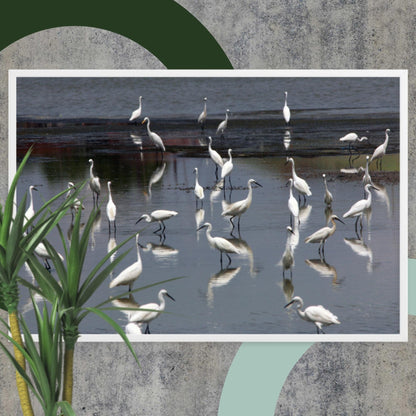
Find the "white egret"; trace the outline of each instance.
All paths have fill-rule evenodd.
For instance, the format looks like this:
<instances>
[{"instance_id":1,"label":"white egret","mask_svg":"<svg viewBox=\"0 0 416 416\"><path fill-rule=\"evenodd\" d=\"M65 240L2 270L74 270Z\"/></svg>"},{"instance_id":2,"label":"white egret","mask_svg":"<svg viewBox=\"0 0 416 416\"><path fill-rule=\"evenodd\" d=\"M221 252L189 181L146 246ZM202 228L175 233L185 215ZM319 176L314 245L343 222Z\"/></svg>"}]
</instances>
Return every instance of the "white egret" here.
<instances>
[{"instance_id":1,"label":"white egret","mask_svg":"<svg viewBox=\"0 0 416 416\"><path fill-rule=\"evenodd\" d=\"M240 250L230 242L226 239L221 237L214 237L211 235L212 227L211 223L207 222L200 226L197 231L203 229L201 228L206 228L206 235L208 242L212 248L214 248L220 251L220 262L222 268L222 254L225 253L229 261L227 267L231 263L231 259L228 253L240 254Z\"/></svg>"},{"instance_id":2,"label":"white egret","mask_svg":"<svg viewBox=\"0 0 416 416\"><path fill-rule=\"evenodd\" d=\"M357 142L361 142L365 140L368 140L368 138L364 136L363 137L359 137L356 133L349 133L339 139L339 141L345 143L343 142L348 143L349 147L349 151L351 151L351 145L356 143Z\"/></svg>"},{"instance_id":3,"label":"white egret","mask_svg":"<svg viewBox=\"0 0 416 416\"><path fill-rule=\"evenodd\" d=\"M285 90L284 96L285 94L285 103L283 109L283 115L286 125L288 125L290 121L290 115L291 117L289 106L288 108L287 101L287 96L288 94Z\"/></svg>"},{"instance_id":4,"label":"white egret","mask_svg":"<svg viewBox=\"0 0 416 416\"><path fill-rule=\"evenodd\" d=\"M198 123L201 124L201 128L203 131L205 126L207 115L207 97L204 97L203 102L204 100L204 105L203 110L199 116L198 119Z\"/></svg>"},{"instance_id":5,"label":"white egret","mask_svg":"<svg viewBox=\"0 0 416 416\"><path fill-rule=\"evenodd\" d=\"M35 190L37 191L37 188L33 185L32 184L29 188L29 193L30 199L29 206L25 213L24 222L25 225L35 214L34 206L33 193L32 191Z\"/></svg>"},{"instance_id":6,"label":"white egret","mask_svg":"<svg viewBox=\"0 0 416 416\"><path fill-rule=\"evenodd\" d=\"M108 181L107 186L108 184L108 197L109 199L106 208L106 212L108 220L109 226L109 234L111 231L111 223L113 223L114 231L115 233L116 231L116 206L114 202L113 201L111 191L111 181Z\"/></svg>"},{"instance_id":7,"label":"white egret","mask_svg":"<svg viewBox=\"0 0 416 416\"><path fill-rule=\"evenodd\" d=\"M327 206L331 206L333 201L333 197L331 192L328 189L326 178L326 174L322 174L324 185L325 189L324 202Z\"/></svg>"},{"instance_id":8,"label":"white egret","mask_svg":"<svg viewBox=\"0 0 416 416\"><path fill-rule=\"evenodd\" d=\"M221 132L221 136L223 136L224 132L227 127L228 123L228 115L230 111L229 109L226 109L225 118L218 126L216 133L217 135L220 131Z\"/></svg>"},{"instance_id":9,"label":"white egret","mask_svg":"<svg viewBox=\"0 0 416 416\"><path fill-rule=\"evenodd\" d=\"M145 334L150 334L149 325L150 322L155 319L164 311L165 307L165 301L164 297L166 296L175 301L175 300L165 289L161 289L158 294L158 298L161 304L154 303L150 303L141 305L139 311L133 312L130 316L129 322L134 322L140 324L146 324Z\"/></svg>"},{"instance_id":10,"label":"white egret","mask_svg":"<svg viewBox=\"0 0 416 416\"><path fill-rule=\"evenodd\" d=\"M336 214L331 216L332 227L327 226L320 229L315 232L309 236L305 239L305 243L319 243L318 253L321 254L321 247L322 249L322 254L324 257L324 249L325 243L328 238L334 234L336 227L335 220L339 221L344 224L344 223Z\"/></svg>"},{"instance_id":11,"label":"white egret","mask_svg":"<svg viewBox=\"0 0 416 416\"><path fill-rule=\"evenodd\" d=\"M140 246L138 240L139 234L137 232L136 237L137 261L132 264L126 268L113 279L109 284L109 288L112 288L123 285L128 285L130 292L132 287L133 282L141 275L142 271L142 262L140 252Z\"/></svg>"},{"instance_id":12,"label":"white egret","mask_svg":"<svg viewBox=\"0 0 416 416\"><path fill-rule=\"evenodd\" d=\"M288 182L290 186L289 189L289 193L288 206L290 214L290 223L292 226L292 216L294 217L294 221L297 221L299 224L299 206L298 202L294 196L292 191L293 185L293 179L291 178L290 177Z\"/></svg>"},{"instance_id":13,"label":"white egret","mask_svg":"<svg viewBox=\"0 0 416 416\"><path fill-rule=\"evenodd\" d=\"M201 201L201 207L203 202L204 196L204 188L199 184L198 179L198 168L196 167L194 168L195 178L195 182L194 193L196 197L196 206L198 206L198 200Z\"/></svg>"},{"instance_id":14,"label":"white egret","mask_svg":"<svg viewBox=\"0 0 416 416\"><path fill-rule=\"evenodd\" d=\"M160 227L158 230L154 231L154 233L159 233L157 232L162 231L163 234L164 232L166 227L165 226L164 221L178 214L178 212L169 210L156 210L148 214L144 214L136 221L136 225L139 222L144 219L146 222L150 223L154 222L158 222Z\"/></svg>"},{"instance_id":15,"label":"white egret","mask_svg":"<svg viewBox=\"0 0 416 416\"><path fill-rule=\"evenodd\" d=\"M224 216L229 216L233 231L234 227L233 218L238 217L238 231L240 234L240 223L241 215L247 211L250 206L252 202L252 185L253 183L261 187L263 187L253 179L248 179L248 193L246 198L242 200L229 204L227 206L223 211L221 215Z\"/></svg>"},{"instance_id":16,"label":"white egret","mask_svg":"<svg viewBox=\"0 0 416 416\"><path fill-rule=\"evenodd\" d=\"M140 96L139 99L139 107L135 110L132 113L129 119L130 122L133 121L137 120L141 115L142 111L142 96Z\"/></svg>"},{"instance_id":17,"label":"white egret","mask_svg":"<svg viewBox=\"0 0 416 416\"><path fill-rule=\"evenodd\" d=\"M364 173L362 180L364 186L368 184L372 184L373 185L371 177L369 173L369 164L370 156L367 155L366 158L366 165Z\"/></svg>"},{"instance_id":18,"label":"white egret","mask_svg":"<svg viewBox=\"0 0 416 416\"><path fill-rule=\"evenodd\" d=\"M224 180L224 190L225 188L225 179L228 175L229 179L231 189L232 188L230 176L233 169L232 157L231 155L232 149L228 149L228 151L229 159L223 164L221 172L221 180Z\"/></svg>"},{"instance_id":19,"label":"white egret","mask_svg":"<svg viewBox=\"0 0 416 416\"><path fill-rule=\"evenodd\" d=\"M150 128L150 119L146 116L142 122L142 124L147 123L147 129L148 135L150 139L156 147L161 153L162 157L162 161L163 159L163 154L165 151L165 147L163 142L160 136L156 133L151 131Z\"/></svg>"},{"instance_id":20,"label":"white egret","mask_svg":"<svg viewBox=\"0 0 416 416\"><path fill-rule=\"evenodd\" d=\"M310 196L313 194L312 193L309 186L306 181L298 176L297 175L295 169L295 163L293 158L288 157L286 163L291 163L292 167L292 174L293 184L294 188L298 191L299 195L299 201L300 199L300 195L303 195L304 201L305 204L306 202L306 196Z\"/></svg>"},{"instance_id":21,"label":"white egret","mask_svg":"<svg viewBox=\"0 0 416 416\"><path fill-rule=\"evenodd\" d=\"M340 324L338 317L328 310L321 305L307 307L303 312L302 309L304 304L302 298L296 295L285 307L286 308L293 304L296 304L297 313L302 319L309 322L313 322L316 326L318 335L320 331L323 333L322 326L328 326L332 324Z\"/></svg>"},{"instance_id":22,"label":"white egret","mask_svg":"<svg viewBox=\"0 0 416 416\"><path fill-rule=\"evenodd\" d=\"M367 195L367 199L362 199L353 204L347 212L343 214L343 218L357 217L355 224L355 229L357 232L357 227L358 219L360 219L360 227L362 231L362 218L363 214L371 208L372 200L372 195L370 189L374 189L377 190L377 188L371 184L367 184L364 188L365 192Z\"/></svg>"},{"instance_id":23,"label":"white egret","mask_svg":"<svg viewBox=\"0 0 416 416\"><path fill-rule=\"evenodd\" d=\"M44 265L47 270L51 269L48 259L52 259L44 243L40 242L36 247L34 250L34 253L43 259ZM59 253L57 253L61 261L64 261L64 257Z\"/></svg>"},{"instance_id":24,"label":"white egret","mask_svg":"<svg viewBox=\"0 0 416 416\"><path fill-rule=\"evenodd\" d=\"M71 208L72 219L74 216L80 209L82 210L85 208L82 203L78 198L75 198L72 203L70 208ZM74 183L72 182L68 182L68 191L66 195L66 199L70 197L71 196L72 190L74 190L76 189Z\"/></svg>"},{"instance_id":25,"label":"white egret","mask_svg":"<svg viewBox=\"0 0 416 416\"><path fill-rule=\"evenodd\" d=\"M285 276L285 271L289 269L290 269L290 274L292 278L292 267L294 263L294 257L292 241L292 237L294 234L292 227L288 226L286 227L287 233L287 238L286 243L285 250L279 263L282 266L283 270L283 279Z\"/></svg>"},{"instance_id":26,"label":"white egret","mask_svg":"<svg viewBox=\"0 0 416 416\"><path fill-rule=\"evenodd\" d=\"M224 162L222 158L219 154L218 152L213 149L212 148L212 139L210 135L208 138L209 142L208 147L209 154L216 167L216 171L215 172L217 178L218 172L218 167L220 167L222 168L224 164Z\"/></svg>"},{"instance_id":27,"label":"white egret","mask_svg":"<svg viewBox=\"0 0 416 416\"><path fill-rule=\"evenodd\" d=\"M93 194L93 199L94 205L98 206L98 199L100 195L101 188L99 178L93 174L93 170L94 164L93 159L89 159L90 167L90 178L89 185L91 190Z\"/></svg>"},{"instance_id":28,"label":"white egret","mask_svg":"<svg viewBox=\"0 0 416 416\"><path fill-rule=\"evenodd\" d=\"M370 159L370 163L374 160L380 160L380 162L382 158L386 153L386 149L388 144L390 129L386 129L385 132L385 141L374 150L373 154Z\"/></svg>"}]
</instances>

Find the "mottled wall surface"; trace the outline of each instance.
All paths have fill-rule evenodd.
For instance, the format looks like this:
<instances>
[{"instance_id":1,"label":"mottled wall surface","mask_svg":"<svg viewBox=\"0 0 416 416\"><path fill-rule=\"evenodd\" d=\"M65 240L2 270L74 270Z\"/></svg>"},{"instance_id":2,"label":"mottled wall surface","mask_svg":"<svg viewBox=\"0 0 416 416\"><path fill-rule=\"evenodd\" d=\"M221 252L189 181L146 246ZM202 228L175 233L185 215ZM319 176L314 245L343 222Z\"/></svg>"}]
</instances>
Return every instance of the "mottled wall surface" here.
<instances>
[{"instance_id":1,"label":"mottled wall surface","mask_svg":"<svg viewBox=\"0 0 416 416\"><path fill-rule=\"evenodd\" d=\"M177 0L209 30L224 50L235 68L315 69L324 68L346 68L409 69L409 257L416 257L416 241L414 235L415 165L415 104L416 4L410 0L392 2L384 0L355 1L271 0L256 2L230 0L226 2ZM124 344L78 344L76 357L74 404L79 414L92 415L216 415L226 373L239 346L235 343L157 344L136 344L135 348L143 364L142 370L137 369ZM415 320L410 318L410 344L316 344L302 357L289 376L277 403L276 414L291 415L407 415L416 414L415 363ZM0 139L3 147L7 136L7 68L163 68L159 61L138 45L117 35L95 29L71 27L47 30L20 40L0 53ZM8 382L15 372L1 353L0 403L1 415L21 415L17 397ZM2 170L0 182L0 199L4 198L7 178L6 165L7 156L3 151L0 155Z\"/></svg>"}]
</instances>

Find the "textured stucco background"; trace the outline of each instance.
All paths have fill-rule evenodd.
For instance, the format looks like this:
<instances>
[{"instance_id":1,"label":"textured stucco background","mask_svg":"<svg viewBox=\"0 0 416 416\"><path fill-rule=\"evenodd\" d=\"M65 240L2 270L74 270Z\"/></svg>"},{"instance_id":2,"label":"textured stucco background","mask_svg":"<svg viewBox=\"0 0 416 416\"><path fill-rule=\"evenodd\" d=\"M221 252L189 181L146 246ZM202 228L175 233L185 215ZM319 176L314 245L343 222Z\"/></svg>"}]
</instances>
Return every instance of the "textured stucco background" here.
<instances>
[{"instance_id":1,"label":"textured stucco background","mask_svg":"<svg viewBox=\"0 0 416 416\"><path fill-rule=\"evenodd\" d=\"M178 0L181 4L208 29L224 50L235 68L291 68L295 69L346 68L409 69L409 257L416 257L416 241L414 237L414 207L415 123L412 116L415 111L416 4L411 0L390 1L382 0L353 1L293 0L268 0L257 2L230 0L226 2L211 0ZM239 345L235 343L196 343L136 344L135 348L142 363L142 369L138 369L123 343L106 344L78 344L76 352L74 406L80 415L216 415L223 384L230 365ZM410 316L408 344L389 344L316 344L307 351L291 372L277 402L276 415L416 415L416 383L415 318ZM46 30L22 39L0 52L0 137L2 148L7 148L7 69L64 68L163 68L162 64L142 47L118 35L91 28L70 27ZM21 414L17 397L9 383L14 373L4 354L0 354L0 414L10 416ZM7 178L7 153L1 152L0 200L4 198Z\"/></svg>"}]
</instances>

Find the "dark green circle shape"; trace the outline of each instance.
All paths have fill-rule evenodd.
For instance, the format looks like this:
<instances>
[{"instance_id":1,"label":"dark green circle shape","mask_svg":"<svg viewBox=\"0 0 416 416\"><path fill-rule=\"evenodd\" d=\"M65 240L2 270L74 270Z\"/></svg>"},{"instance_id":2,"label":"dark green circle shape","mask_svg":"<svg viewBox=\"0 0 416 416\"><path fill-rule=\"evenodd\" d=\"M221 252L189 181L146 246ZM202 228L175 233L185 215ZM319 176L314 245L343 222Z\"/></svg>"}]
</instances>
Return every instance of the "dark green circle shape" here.
<instances>
[{"instance_id":1,"label":"dark green circle shape","mask_svg":"<svg viewBox=\"0 0 416 416\"><path fill-rule=\"evenodd\" d=\"M154 55L169 69L232 69L232 65L222 49L217 42L205 27L185 9L172 0L120 0L116 1L100 0L88 0L65 2L45 0L36 2L32 0L21 0L17 1L7 1L2 6L3 23L0 27L0 50L21 38L36 32L54 27L71 26L89 26L111 31L127 37L141 45Z\"/></svg>"}]
</instances>

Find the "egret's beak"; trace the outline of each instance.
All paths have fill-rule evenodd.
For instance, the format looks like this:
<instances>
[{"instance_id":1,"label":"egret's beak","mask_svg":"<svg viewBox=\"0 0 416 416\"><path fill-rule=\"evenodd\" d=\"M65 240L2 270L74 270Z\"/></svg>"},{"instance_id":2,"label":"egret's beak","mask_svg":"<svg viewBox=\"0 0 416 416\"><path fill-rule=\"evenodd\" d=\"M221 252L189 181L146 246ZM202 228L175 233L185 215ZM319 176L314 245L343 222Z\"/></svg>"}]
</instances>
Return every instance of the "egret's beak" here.
<instances>
[{"instance_id":1,"label":"egret's beak","mask_svg":"<svg viewBox=\"0 0 416 416\"><path fill-rule=\"evenodd\" d=\"M254 182L255 184L261 187L262 187L262 185L255 181Z\"/></svg>"},{"instance_id":2,"label":"egret's beak","mask_svg":"<svg viewBox=\"0 0 416 416\"><path fill-rule=\"evenodd\" d=\"M334 218L334 220L336 220L340 222L345 225L345 223L338 217Z\"/></svg>"},{"instance_id":3,"label":"egret's beak","mask_svg":"<svg viewBox=\"0 0 416 416\"><path fill-rule=\"evenodd\" d=\"M172 296L167 293L166 292L166 296L168 296L171 300L175 301L175 300Z\"/></svg>"},{"instance_id":4,"label":"egret's beak","mask_svg":"<svg viewBox=\"0 0 416 416\"><path fill-rule=\"evenodd\" d=\"M381 190L373 185L371 185L370 188L374 189L374 190L378 191Z\"/></svg>"},{"instance_id":5,"label":"egret's beak","mask_svg":"<svg viewBox=\"0 0 416 416\"><path fill-rule=\"evenodd\" d=\"M140 217L136 222L136 224L141 221L144 217Z\"/></svg>"},{"instance_id":6,"label":"egret's beak","mask_svg":"<svg viewBox=\"0 0 416 416\"><path fill-rule=\"evenodd\" d=\"M290 306L290 305L294 303L294 300L291 301L287 304L283 307L286 308Z\"/></svg>"},{"instance_id":7,"label":"egret's beak","mask_svg":"<svg viewBox=\"0 0 416 416\"><path fill-rule=\"evenodd\" d=\"M294 235L294 233L292 229L293 228L288 228L288 231Z\"/></svg>"},{"instance_id":8,"label":"egret's beak","mask_svg":"<svg viewBox=\"0 0 416 416\"><path fill-rule=\"evenodd\" d=\"M196 231L198 231L205 227L205 225L201 225L199 228L198 227Z\"/></svg>"},{"instance_id":9,"label":"egret's beak","mask_svg":"<svg viewBox=\"0 0 416 416\"><path fill-rule=\"evenodd\" d=\"M143 124L145 123L145 120L144 120L140 123Z\"/></svg>"}]
</instances>

